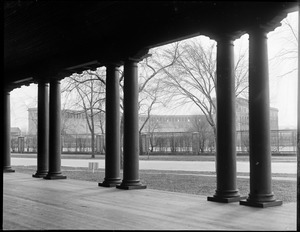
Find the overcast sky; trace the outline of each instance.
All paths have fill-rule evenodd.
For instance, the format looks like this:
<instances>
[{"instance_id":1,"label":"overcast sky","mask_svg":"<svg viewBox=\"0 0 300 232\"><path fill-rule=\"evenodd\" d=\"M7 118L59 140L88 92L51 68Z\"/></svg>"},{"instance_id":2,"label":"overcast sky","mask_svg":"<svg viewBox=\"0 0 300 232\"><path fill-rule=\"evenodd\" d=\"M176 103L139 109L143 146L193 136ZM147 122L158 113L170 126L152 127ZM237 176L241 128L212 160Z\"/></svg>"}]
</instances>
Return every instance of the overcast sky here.
<instances>
[{"instance_id":1,"label":"overcast sky","mask_svg":"<svg viewBox=\"0 0 300 232\"><path fill-rule=\"evenodd\" d=\"M284 49L297 49L294 43L291 32L286 26L281 26L274 31L269 33L268 36L269 68L270 76L270 102L272 107L278 108L279 112L279 128L296 128L297 122L297 78L298 72L296 71L283 76L284 74L297 67L297 59L291 60L291 59L283 61L279 58L273 58ZM29 86L24 86L21 88L16 89L11 92L11 127L19 127L23 132L27 131L28 123L28 117L27 109L31 107L36 107L37 91L37 87L34 83ZM163 112L171 114L199 114L199 110L195 107L188 106L181 109L181 111L172 111L164 110ZM288 19L295 28L298 29L298 12L295 12L288 15ZM235 41L235 47L244 46L248 47L248 35L244 35L237 41ZM298 36L298 31L296 31L296 32Z\"/></svg>"}]
</instances>

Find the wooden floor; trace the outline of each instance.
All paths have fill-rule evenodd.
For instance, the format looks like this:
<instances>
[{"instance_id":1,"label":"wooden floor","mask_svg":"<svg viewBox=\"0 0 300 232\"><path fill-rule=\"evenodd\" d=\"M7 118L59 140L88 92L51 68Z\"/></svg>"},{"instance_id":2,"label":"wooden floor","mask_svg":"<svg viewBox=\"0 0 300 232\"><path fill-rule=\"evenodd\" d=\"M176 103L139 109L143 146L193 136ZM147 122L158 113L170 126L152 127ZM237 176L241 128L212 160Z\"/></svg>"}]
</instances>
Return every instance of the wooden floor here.
<instances>
[{"instance_id":1,"label":"wooden floor","mask_svg":"<svg viewBox=\"0 0 300 232\"><path fill-rule=\"evenodd\" d=\"M52 229L59 230L67 229L114 230L296 230L296 203L288 203L281 206L262 209L244 206L234 203L226 204L207 201L205 196L168 192L149 189L139 190L122 190L114 188L106 188L98 187L96 182L81 181L68 179L62 180L48 180L33 178L29 175L17 173L4 173L4 218L3 229L8 230L48 230Z\"/></svg>"}]
</instances>

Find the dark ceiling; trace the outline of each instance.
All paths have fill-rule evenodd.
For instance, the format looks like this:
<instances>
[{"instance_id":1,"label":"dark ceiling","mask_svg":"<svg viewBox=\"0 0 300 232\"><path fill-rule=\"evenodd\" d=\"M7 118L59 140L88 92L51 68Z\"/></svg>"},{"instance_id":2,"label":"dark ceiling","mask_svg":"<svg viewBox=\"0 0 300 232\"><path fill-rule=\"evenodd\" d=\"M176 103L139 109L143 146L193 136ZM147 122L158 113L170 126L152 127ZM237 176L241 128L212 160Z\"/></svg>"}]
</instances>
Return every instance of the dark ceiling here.
<instances>
[{"instance_id":1,"label":"dark ceiling","mask_svg":"<svg viewBox=\"0 0 300 232\"><path fill-rule=\"evenodd\" d=\"M222 1L49 1L36 1L4 1L4 76L6 84L13 88L26 83L21 81L31 77L36 80L42 78L60 78L70 72L75 72L103 65L108 62L119 62L124 60L128 57L138 57L144 54L149 48L185 38L201 34L216 39L224 34L232 35L237 38L255 26L265 27L272 31L289 12L297 10L297 2L261 2L251 1L247 2L237 1L226 2ZM34 82L30 78L29 82Z\"/></svg>"}]
</instances>

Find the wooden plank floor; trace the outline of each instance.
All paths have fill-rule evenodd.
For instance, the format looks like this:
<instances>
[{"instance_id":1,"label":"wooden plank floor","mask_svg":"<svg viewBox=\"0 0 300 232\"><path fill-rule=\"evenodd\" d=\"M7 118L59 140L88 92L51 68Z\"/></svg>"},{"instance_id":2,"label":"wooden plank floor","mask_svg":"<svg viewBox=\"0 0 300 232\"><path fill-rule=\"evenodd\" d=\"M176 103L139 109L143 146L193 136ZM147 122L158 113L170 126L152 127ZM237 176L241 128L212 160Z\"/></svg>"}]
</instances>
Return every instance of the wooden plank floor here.
<instances>
[{"instance_id":1,"label":"wooden plank floor","mask_svg":"<svg viewBox=\"0 0 300 232\"><path fill-rule=\"evenodd\" d=\"M140 190L122 190L114 188L106 188L98 187L96 182L81 181L68 179L62 180L48 180L33 178L29 175L18 173L4 173L4 218L3 229L8 230L53 230L73 229L108 230L296 230L296 203L288 203L281 206L262 209L242 206L237 203L224 204L206 201L206 196L177 193L148 189Z\"/></svg>"}]
</instances>

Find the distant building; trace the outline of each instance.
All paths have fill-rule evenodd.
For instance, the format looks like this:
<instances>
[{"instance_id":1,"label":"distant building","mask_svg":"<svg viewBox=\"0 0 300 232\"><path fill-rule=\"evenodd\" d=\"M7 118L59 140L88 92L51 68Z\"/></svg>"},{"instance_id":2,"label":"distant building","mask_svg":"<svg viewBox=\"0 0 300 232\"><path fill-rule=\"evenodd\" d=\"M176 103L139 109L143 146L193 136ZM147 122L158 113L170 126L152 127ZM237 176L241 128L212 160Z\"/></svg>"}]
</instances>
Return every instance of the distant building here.
<instances>
[{"instance_id":1,"label":"distant building","mask_svg":"<svg viewBox=\"0 0 300 232\"><path fill-rule=\"evenodd\" d=\"M249 111L248 100L247 100L243 98L237 98L236 101L236 130L239 131L248 131L249 129ZM279 129L278 122L278 109L276 108L270 107L270 129L273 130L277 130Z\"/></svg>"},{"instance_id":2,"label":"distant building","mask_svg":"<svg viewBox=\"0 0 300 232\"><path fill-rule=\"evenodd\" d=\"M143 124L145 124L142 130L143 133L150 132L186 132L196 130L195 127L196 122L200 120L205 120L206 122L206 119L204 115L151 115L147 122L145 123L147 119L147 115L140 115L139 118L139 128L141 128Z\"/></svg>"},{"instance_id":3,"label":"distant building","mask_svg":"<svg viewBox=\"0 0 300 232\"><path fill-rule=\"evenodd\" d=\"M151 115L149 119L147 119L148 115L139 115L139 128L143 127L141 133L164 132L195 132L200 130L198 129L204 127L198 124L200 123L208 125L210 131L212 131L204 115ZM62 134L90 134L85 114L85 112L65 109L61 111L61 120ZM249 131L249 119L248 100L241 98L236 98L236 131ZM28 131L29 135L37 135L37 108L28 108ZM105 114L101 113L95 121L95 134L103 134L105 130ZM278 130L278 109L270 107L270 126L271 130Z\"/></svg>"},{"instance_id":4,"label":"distant building","mask_svg":"<svg viewBox=\"0 0 300 232\"><path fill-rule=\"evenodd\" d=\"M14 137L18 137L22 135L22 133L20 129L21 128L15 127L11 127L11 136Z\"/></svg>"},{"instance_id":5,"label":"distant building","mask_svg":"<svg viewBox=\"0 0 300 232\"><path fill-rule=\"evenodd\" d=\"M87 122L86 117L84 112L80 111L64 109L62 110L61 111L61 124L62 134L90 134L90 131ZM31 135L36 135L37 133L37 108L29 108L28 111L28 134ZM95 133L102 133L101 127L104 128L104 114L96 116L99 118L95 121Z\"/></svg>"},{"instance_id":6,"label":"distant building","mask_svg":"<svg viewBox=\"0 0 300 232\"><path fill-rule=\"evenodd\" d=\"M236 137L237 151L249 151L249 111L248 100L241 98L237 98L236 101L236 127L237 135ZM277 130L279 129L278 122L278 109L271 107L270 108L270 130ZM278 134L276 133L271 133L271 143L273 144L275 140L278 140Z\"/></svg>"}]
</instances>

